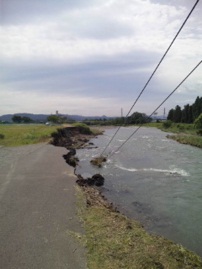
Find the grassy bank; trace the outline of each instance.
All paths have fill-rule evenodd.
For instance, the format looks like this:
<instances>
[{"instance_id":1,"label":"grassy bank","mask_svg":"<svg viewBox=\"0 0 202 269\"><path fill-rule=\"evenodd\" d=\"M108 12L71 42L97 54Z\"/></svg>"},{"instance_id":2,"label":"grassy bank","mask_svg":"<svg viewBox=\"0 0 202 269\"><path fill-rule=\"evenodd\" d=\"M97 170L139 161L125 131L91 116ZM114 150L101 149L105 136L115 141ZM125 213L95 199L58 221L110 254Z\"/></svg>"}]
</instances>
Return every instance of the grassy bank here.
<instances>
[{"instance_id":1,"label":"grassy bank","mask_svg":"<svg viewBox=\"0 0 202 269\"><path fill-rule=\"evenodd\" d=\"M83 191L79 190L79 213L84 223L86 234L85 243L86 241L87 252L88 268L91 269L156 269L197 269L202 268L202 260L195 254L183 248L183 247L161 237L151 235L147 233L139 223L131 220L119 213L113 210L109 204L101 197L97 191L90 188Z\"/></svg>"},{"instance_id":2,"label":"grassy bank","mask_svg":"<svg viewBox=\"0 0 202 269\"><path fill-rule=\"evenodd\" d=\"M0 125L0 135L1 133L0 140L0 145L7 146L18 146L32 144L49 141L51 136L51 133L57 130L58 126L49 126L37 124L26 125L16 124L12 124L8 125Z\"/></svg>"},{"instance_id":3,"label":"grassy bank","mask_svg":"<svg viewBox=\"0 0 202 269\"><path fill-rule=\"evenodd\" d=\"M165 128L163 124L164 123L150 123L145 125L145 126L150 127L155 127L160 129L163 131L171 133L174 133L174 135L168 135L167 137L176 141L183 144L188 144L197 147L202 148L202 136L198 135L197 133L197 129L195 129L193 124L184 124L172 123L172 124L169 128Z\"/></svg>"},{"instance_id":4,"label":"grassy bank","mask_svg":"<svg viewBox=\"0 0 202 269\"><path fill-rule=\"evenodd\" d=\"M182 144L186 144L194 146L200 148L202 148L202 137L194 135L176 134L178 135L168 135L167 137L176 141Z\"/></svg>"}]
</instances>

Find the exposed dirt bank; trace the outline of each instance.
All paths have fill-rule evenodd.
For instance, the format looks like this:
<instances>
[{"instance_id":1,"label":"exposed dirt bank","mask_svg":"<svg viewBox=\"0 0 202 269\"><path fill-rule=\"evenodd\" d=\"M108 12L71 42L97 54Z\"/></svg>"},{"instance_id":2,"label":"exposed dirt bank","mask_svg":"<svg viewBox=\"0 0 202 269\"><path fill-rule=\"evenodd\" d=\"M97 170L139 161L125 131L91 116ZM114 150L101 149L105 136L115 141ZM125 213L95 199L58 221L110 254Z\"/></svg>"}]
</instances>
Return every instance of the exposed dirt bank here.
<instances>
[{"instance_id":1,"label":"exposed dirt bank","mask_svg":"<svg viewBox=\"0 0 202 269\"><path fill-rule=\"evenodd\" d=\"M56 146L58 146L65 147L69 152L63 156L67 163L75 168L79 161L79 160L76 156L76 149L84 148L92 148L93 144L88 142L90 139L96 136L96 135L91 132L89 134L85 134L85 133L84 129L76 127L69 127L62 129L58 129L58 131L52 134L53 139L51 143ZM102 186L104 183L104 179L101 174L96 174L94 175L90 178L84 178L79 174L77 175L74 170L75 175L77 176L78 180L76 181L78 185L83 186Z\"/></svg>"}]
</instances>

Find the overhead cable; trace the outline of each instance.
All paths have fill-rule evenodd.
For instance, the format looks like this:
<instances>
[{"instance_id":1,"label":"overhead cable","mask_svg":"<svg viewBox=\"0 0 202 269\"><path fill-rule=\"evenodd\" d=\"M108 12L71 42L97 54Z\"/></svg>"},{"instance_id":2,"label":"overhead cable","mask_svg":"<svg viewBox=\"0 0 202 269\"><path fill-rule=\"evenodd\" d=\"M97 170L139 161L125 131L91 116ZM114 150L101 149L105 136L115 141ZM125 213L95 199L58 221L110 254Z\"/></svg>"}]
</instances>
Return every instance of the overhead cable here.
<instances>
[{"instance_id":1,"label":"overhead cable","mask_svg":"<svg viewBox=\"0 0 202 269\"><path fill-rule=\"evenodd\" d=\"M127 114L125 118L124 124L120 125L113 136L112 137L102 152L101 155L103 155L106 150L111 143L122 126L126 125L127 121L127 118L132 110L139 99L140 97L143 93L154 75L162 62L170 49L175 41L177 37L183 28L189 18L197 5L198 4L200 0L197 0L189 13L175 36L164 54L151 75L145 85L141 91L133 104Z\"/></svg>"},{"instance_id":2,"label":"overhead cable","mask_svg":"<svg viewBox=\"0 0 202 269\"><path fill-rule=\"evenodd\" d=\"M162 102L149 116L150 117L167 101L170 97L170 96L174 94L174 93L188 78L200 65L202 62L201 60L189 73L178 85ZM119 149L115 149L117 150L113 152L108 155L108 157L110 157L120 150L132 137L142 126L144 124L141 124L125 141L121 144L122 145L117 148Z\"/></svg>"}]
</instances>

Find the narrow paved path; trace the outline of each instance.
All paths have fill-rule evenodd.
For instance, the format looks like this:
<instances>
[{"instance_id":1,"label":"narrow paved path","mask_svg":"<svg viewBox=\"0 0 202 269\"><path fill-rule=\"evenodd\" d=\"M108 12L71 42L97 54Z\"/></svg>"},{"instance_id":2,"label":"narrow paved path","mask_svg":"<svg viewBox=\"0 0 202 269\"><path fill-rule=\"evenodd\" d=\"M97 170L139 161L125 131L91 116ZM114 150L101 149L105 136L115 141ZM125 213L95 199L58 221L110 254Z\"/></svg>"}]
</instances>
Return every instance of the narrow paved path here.
<instances>
[{"instance_id":1,"label":"narrow paved path","mask_svg":"<svg viewBox=\"0 0 202 269\"><path fill-rule=\"evenodd\" d=\"M82 233L81 225L76 214L75 179L72 168L67 165L61 156L67 152L66 149L44 144L26 146L15 148L10 148L0 147L0 251L0 268L5 269L80 269L86 268L85 263L85 252L83 248L72 234L77 233Z\"/></svg>"}]
</instances>

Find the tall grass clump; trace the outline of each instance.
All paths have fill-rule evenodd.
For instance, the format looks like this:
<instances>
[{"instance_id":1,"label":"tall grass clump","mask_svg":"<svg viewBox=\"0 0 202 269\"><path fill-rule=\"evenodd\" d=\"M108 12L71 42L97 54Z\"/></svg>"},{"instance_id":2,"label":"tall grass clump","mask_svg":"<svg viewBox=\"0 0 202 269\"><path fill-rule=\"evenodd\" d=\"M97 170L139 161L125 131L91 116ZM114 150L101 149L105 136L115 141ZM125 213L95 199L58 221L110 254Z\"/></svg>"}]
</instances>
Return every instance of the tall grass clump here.
<instances>
[{"instance_id":1,"label":"tall grass clump","mask_svg":"<svg viewBox=\"0 0 202 269\"><path fill-rule=\"evenodd\" d=\"M4 134L0 134L0 139L4 139L5 137L5 135Z\"/></svg>"},{"instance_id":2,"label":"tall grass clump","mask_svg":"<svg viewBox=\"0 0 202 269\"><path fill-rule=\"evenodd\" d=\"M168 120L164 122L163 123L163 128L165 128L166 129L171 127L172 125L172 121Z\"/></svg>"},{"instance_id":3,"label":"tall grass clump","mask_svg":"<svg viewBox=\"0 0 202 269\"><path fill-rule=\"evenodd\" d=\"M73 126L78 128L80 133L83 134L88 134L86 135L92 134L92 131L91 130L86 124L82 123L76 123L74 124L73 125Z\"/></svg>"}]
</instances>

